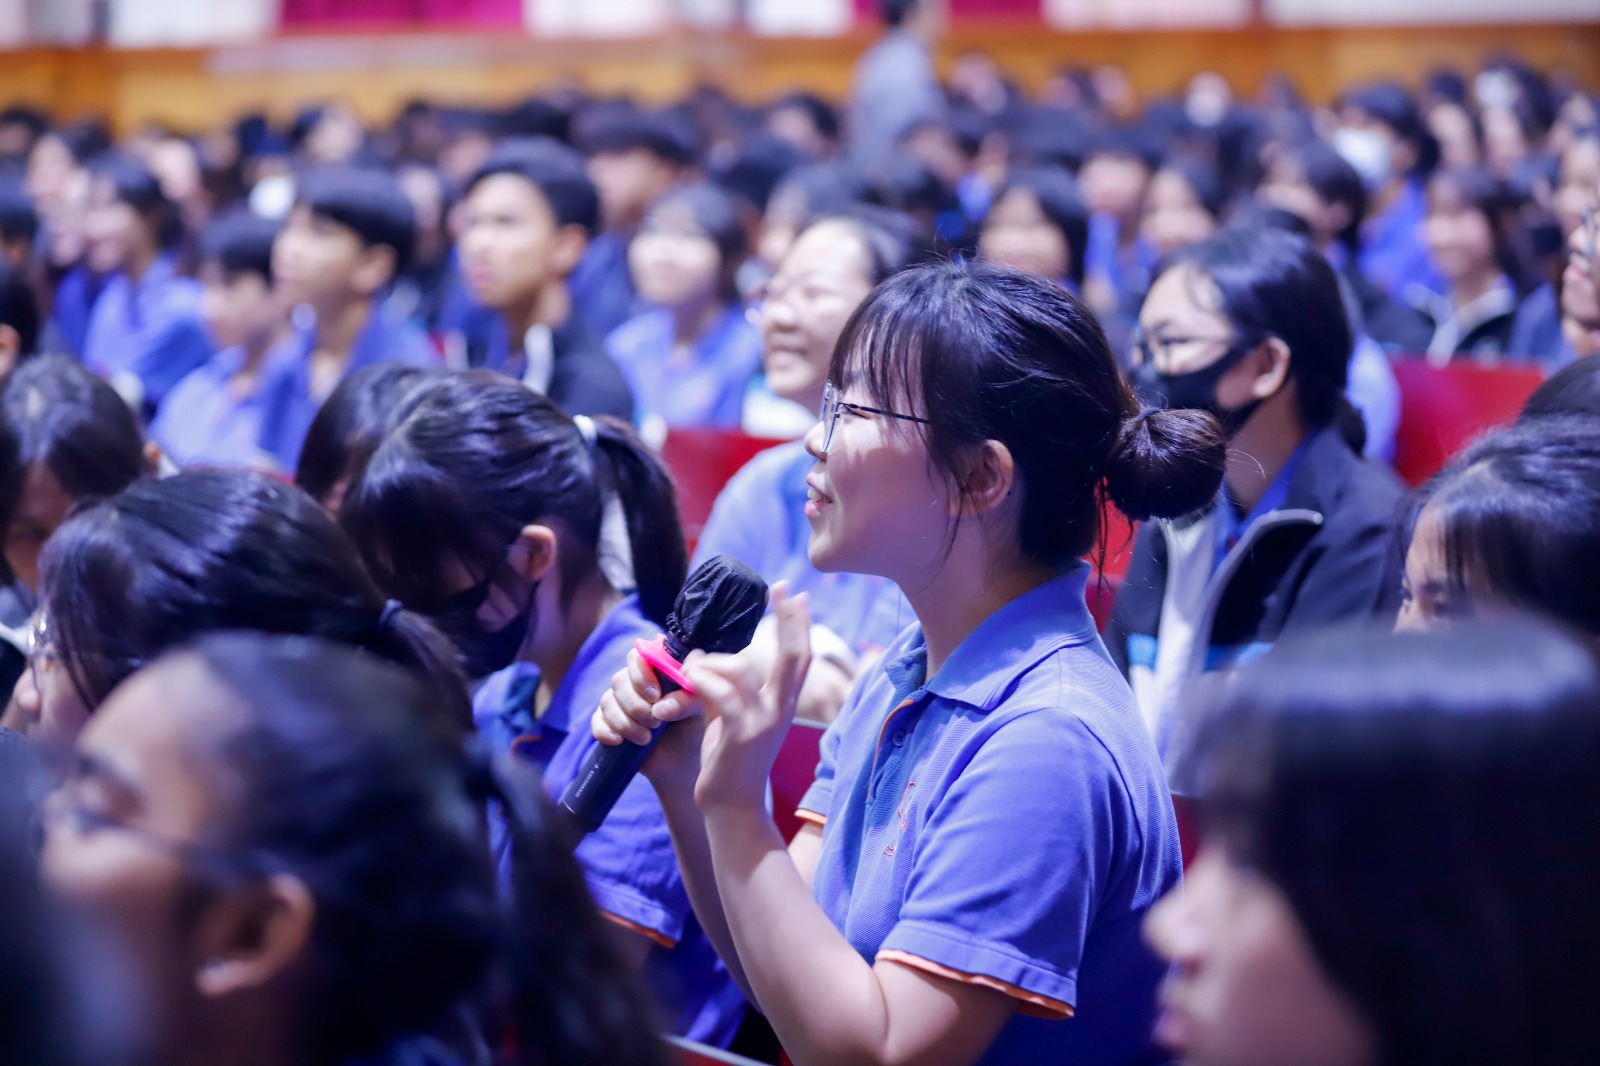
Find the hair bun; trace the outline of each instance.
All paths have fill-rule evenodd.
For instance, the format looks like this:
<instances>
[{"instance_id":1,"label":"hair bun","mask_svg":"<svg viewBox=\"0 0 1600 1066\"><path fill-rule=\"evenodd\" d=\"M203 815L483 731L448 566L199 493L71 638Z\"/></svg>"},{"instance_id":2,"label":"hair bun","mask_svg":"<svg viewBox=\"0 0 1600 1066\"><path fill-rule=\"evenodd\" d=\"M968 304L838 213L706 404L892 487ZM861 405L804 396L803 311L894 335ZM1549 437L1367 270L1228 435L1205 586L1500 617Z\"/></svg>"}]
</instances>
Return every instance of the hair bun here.
<instances>
[{"instance_id":1,"label":"hair bun","mask_svg":"<svg viewBox=\"0 0 1600 1066\"><path fill-rule=\"evenodd\" d=\"M1168 410L1147 408L1122 423L1117 440L1105 463L1105 483L1110 500L1131 520L1142 521L1152 518L1177 518L1202 509L1216 497L1225 470L1227 441L1216 419L1209 413L1193 410Z\"/></svg>"}]
</instances>

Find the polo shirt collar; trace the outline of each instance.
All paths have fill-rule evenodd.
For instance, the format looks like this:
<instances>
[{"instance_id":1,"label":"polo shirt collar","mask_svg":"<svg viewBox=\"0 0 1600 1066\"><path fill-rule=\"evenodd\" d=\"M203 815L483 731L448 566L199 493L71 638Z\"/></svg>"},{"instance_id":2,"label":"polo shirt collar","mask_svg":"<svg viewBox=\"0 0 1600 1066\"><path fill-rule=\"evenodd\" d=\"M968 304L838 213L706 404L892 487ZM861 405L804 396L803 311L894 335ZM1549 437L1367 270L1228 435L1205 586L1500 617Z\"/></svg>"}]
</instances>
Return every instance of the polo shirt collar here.
<instances>
[{"instance_id":1,"label":"polo shirt collar","mask_svg":"<svg viewBox=\"0 0 1600 1066\"><path fill-rule=\"evenodd\" d=\"M922 687L940 698L959 702L985 712L997 707L1017 676L1061 648L1081 644L1094 638L1097 629L1085 601L1085 587L1090 568L1080 561L1052 580L1010 602L982 622L953 652L936 676L925 681L927 648L920 625L909 634L903 652L886 658L885 668L897 693L908 694Z\"/></svg>"}]
</instances>

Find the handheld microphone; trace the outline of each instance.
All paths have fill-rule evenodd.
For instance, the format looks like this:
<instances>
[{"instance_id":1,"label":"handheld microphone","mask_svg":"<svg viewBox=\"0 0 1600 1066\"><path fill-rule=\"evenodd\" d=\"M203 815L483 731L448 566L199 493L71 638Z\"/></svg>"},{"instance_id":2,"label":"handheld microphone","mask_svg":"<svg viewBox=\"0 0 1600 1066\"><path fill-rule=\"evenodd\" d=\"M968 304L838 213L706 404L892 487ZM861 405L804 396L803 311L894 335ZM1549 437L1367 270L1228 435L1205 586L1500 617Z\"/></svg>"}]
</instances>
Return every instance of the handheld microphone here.
<instances>
[{"instance_id":1,"label":"handheld microphone","mask_svg":"<svg viewBox=\"0 0 1600 1066\"><path fill-rule=\"evenodd\" d=\"M765 612L768 588L764 580L743 563L723 554L706 561L689 576L666 622L666 633L652 641L636 641L636 650L655 669L663 695L681 689L694 693L682 672L682 662L693 649L713 653L733 653L748 647ZM612 747L598 746L586 759L576 779L564 791L559 806L570 812L582 833L594 832L603 822L659 740L663 727L655 729L648 744L640 745L627 742Z\"/></svg>"}]
</instances>

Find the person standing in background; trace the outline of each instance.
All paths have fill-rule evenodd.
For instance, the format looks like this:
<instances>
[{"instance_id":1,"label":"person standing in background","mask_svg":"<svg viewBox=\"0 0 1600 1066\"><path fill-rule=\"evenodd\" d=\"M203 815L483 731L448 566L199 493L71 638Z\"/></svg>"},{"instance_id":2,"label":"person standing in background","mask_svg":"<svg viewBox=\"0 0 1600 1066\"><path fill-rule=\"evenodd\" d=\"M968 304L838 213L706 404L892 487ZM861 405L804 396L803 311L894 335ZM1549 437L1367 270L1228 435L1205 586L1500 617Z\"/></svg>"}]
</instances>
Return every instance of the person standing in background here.
<instances>
[{"instance_id":1,"label":"person standing in background","mask_svg":"<svg viewBox=\"0 0 1600 1066\"><path fill-rule=\"evenodd\" d=\"M945 100L933 67L930 44L937 27L937 14L924 0L882 0L879 11L888 31L862 56L855 70L849 115L850 154L857 165L869 171L883 165L902 136L920 122L943 117Z\"/></svg>"}]
</instances>

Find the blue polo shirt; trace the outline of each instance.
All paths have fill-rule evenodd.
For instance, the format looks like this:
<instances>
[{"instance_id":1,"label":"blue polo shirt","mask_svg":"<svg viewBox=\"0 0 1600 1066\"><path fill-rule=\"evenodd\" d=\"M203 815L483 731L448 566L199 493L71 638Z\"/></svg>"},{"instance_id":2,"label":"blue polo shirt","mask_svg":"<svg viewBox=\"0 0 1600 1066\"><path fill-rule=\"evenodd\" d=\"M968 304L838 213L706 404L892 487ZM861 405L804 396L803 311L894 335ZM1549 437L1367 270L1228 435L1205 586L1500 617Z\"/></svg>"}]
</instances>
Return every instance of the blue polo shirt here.
<instances>
[{"instance_id":1,"label":"blue polo shirt","mask_svg":"<svg viewBox=\"0 0 1600 1066\"><path fill-rule=\"evenodd\" d=\"M296 468L304 437L327 395L312 393L309 359L317 344L314 317L306 307L295 314L306 316L292 333L269 354L269 368L259 388L262 404L261 447L276 460L282 470L292 472ZM344 375L369 365L385 362L398 362L424 366L439 364L437 353L427 335L412 323L389 313L383 301L374 301L368 320L351 348Z\"/></svg>"},{"instance_id":2,"label":"blue polo shirt","mask_svg":"<svg viewBox=\"0 0 1600 1066\"><path fill-rule=\"evenodd\" d=\"M732 555L756 571L769 585L781 580L790 582L792 593L808 592L813 622L831 629L860 653L886 649L916 618L897 586L883 577L848 573L823 573L810 563L808 552L810 527L803 514L807 493L805 479L815 463L800 440L770 448L751 459L724 487L699 538L691 568L719 554Z\"/></svg>"},{"instance_id":3,"label":"blue polo shirt","mask_svg":"<svg viewBox=\"0 0 1600 1066\"><path fill-rule=\"evenodd\" d=\"M730 306L691 346L685 357L675 355L676 339L671 312L657 308L630 320L611 333L606 343L606 350L622 372L636 401L639 422L654 415L673 427L738 429L747 387L761 365L763 344L759 331L747 319L741 306Z\"/></svg>"},{"instance_id":4,"label":"blue polo shirt","mask_svg":"<svg viewBox=\"0 0 1600 1066\"><path fill-rule=\"evenodd\" d=\"M723 1048L730 1042L744 1016L745 1002L693 915L665 818L653 788L643 776L635 777L601 827L583 840L575 852L600 911L657 943L647 959L644 976L674 1034ZM541 737L533 742L512 739L513 751L543 765L546 790L556 799L575 778L586 758L598 745L589 727L591 716L638 638L654 639L661 629L642 616L636 596L629 596L609 612L585 641L540 721ZM524 670L503 671L500 693L513 705L530 698L537 681ZM506 718L488 735L504 744ZM494 825L491 838L503 841L503 827ZM540 741L558 734L553 751Z\"/></svg>"},{"instance_id":5,"label":"blue polo shirt","mask_svg":"<svg viewBox=\"0 0 1600 1066\"><path fill-rule=\"evenodd\" d=\"M261 447L262 403L260 377L246 396L237 395L233 381L243 368L247 357L243 349L236 346L217 353L210 360L183 378L167 395L150 426L150 435L177 465L237 466L271 470L277 464ZM264 377L266 366L259 371Z\"/></svg>"},{"instance_id":6,"label":"blue polo shirt","mask_svg":"<svg viewBox=\"0 0 1600 1066\"><path fill-rule=\"evenodd\" d=\"M1433 263L1422 232L1427 213L1426 194L1422 182L1408 178L1394 199L1382 213L1369 217L1362 227L1362 245L1358 258L1360 271L1393 297L1402 298L1413 285L1436 293L1445 291L1445 285Z\"/></svg>"},{"instance_id":7,"label":"blue polo shirt","mask_svg":"<svg viewBox=\"0 0 1600 1066\"><path fill-rule=\"evenodd\" d=\"M83 345L83 361L89 369L107 379L130 372L142 383L146 408L158 408L167 393L185 376L207 361L213 350L200 314L202 290L198 281L178 275L175 257L164 255L154 260L136 284L122 272L111 277L93 304Z\"/></svg>"},{"instance_id":8,"label":"blue polo shirt","mask_svg":"<svg viewBox=\"0 0 1600 1066\"><path fill-rule=\"evenodd\" d=\"M818 778L800 805L803 814L825 823L813 893L825 912L866 960L884 959L1004 991L1016 998L1018 1009L980 1063L1133 1064L1165 1060L1149 1045L1162 966L1141 940L1141 923L1155 902L1182 879L1178 832L1161 764L1129 690L1101 643L1083 598L1088 567L1080 564L993 613L958 647L935 677L926 678L926 646L920 626L908 630L885 655L883 668L864 679L824 739Z\"/></svg>"}]
</instances>

